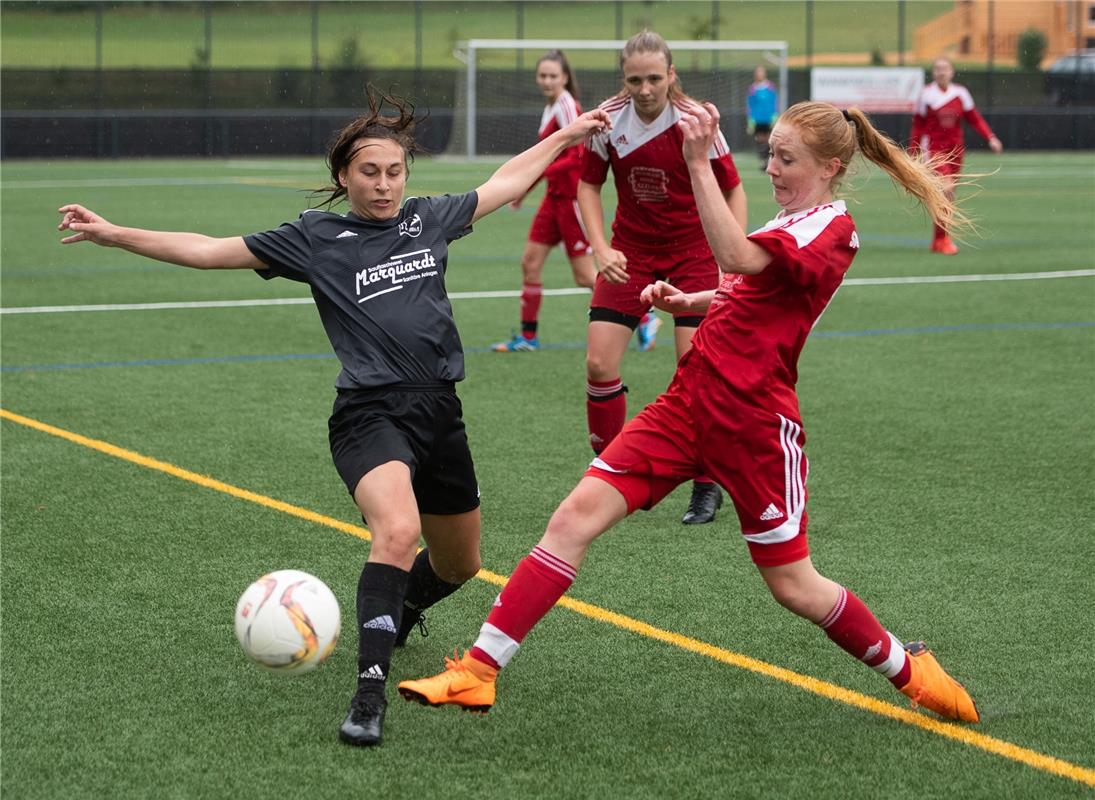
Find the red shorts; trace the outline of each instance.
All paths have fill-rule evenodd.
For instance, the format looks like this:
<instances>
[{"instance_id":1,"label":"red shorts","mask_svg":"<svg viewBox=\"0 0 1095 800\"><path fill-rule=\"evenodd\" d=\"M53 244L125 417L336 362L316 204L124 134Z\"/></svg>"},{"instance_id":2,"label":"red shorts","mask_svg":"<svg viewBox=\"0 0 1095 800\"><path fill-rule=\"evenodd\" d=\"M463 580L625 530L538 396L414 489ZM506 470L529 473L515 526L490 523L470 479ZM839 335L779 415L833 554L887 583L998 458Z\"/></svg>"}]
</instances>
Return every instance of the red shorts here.
<instances>
[{"instance_id":1,"label":"red shorts","mask_svg":"<svg viewBox=\"0 0 1095 800\"><path fill-rule=\"evenodd\" d=\"M658 280L665 280L684 292L696 292L717 289L720 280L719 267L706 241L702 241L679 251L660 252L641 251L613 246L627 257L628 282L624 284L612 284L598 274L590 308L603 308L640 319L651 307L640 300L640 293L648 285ZM695 317L697 312L682 312L673 316Z\"/></svg>"},{"instance_id":2,"label":"red shorts","mask_svg":"<svg viewBox=\"0 0 1095 800\"><path fill-rule=\"evenodd\" d=\"M568 258L591 254L592 250L585 232L576 199L547 194L543 199L533 220L528 237L530 241L551 246L563 242Z\"/></svg>"},{"instance_id":3,"label":"red shorts","mask_svg":"<svg viewBox=\"0 0 1095 800\"><path fill-rule=\"evenodd\" d=\"M687 354L667 391L631 420L585 472L612 485L625 497L629 512L651 508L680 484L705 474L723 487L732 498L751 557L758 566L781 566L808 556L806 500L807 460L802 450L806 439L796 412L781 414L744 403L717 375L697 367Z\"/></svg>"}]
</instances>

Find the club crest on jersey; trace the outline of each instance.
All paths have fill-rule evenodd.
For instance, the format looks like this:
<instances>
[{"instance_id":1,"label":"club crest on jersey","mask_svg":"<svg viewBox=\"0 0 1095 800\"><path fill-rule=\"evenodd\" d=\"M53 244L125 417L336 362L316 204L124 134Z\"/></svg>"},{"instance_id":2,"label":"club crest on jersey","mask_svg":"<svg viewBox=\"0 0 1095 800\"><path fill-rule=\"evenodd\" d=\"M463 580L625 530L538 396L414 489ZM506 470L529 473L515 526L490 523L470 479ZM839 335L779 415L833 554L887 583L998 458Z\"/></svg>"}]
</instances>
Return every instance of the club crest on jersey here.
<instances>
[{"instance_id":1,"label":"club crest on jersey","mask_svg":"<svg viewBox=\"0 0 1095 800\"><path fill-rule=\"evenodd\" d=\"M661 169L652 167L636 166L631 169L628 174L628 182L636 200L641 203L652 202L665 202L668 198L668 185L669 181L667 173Z\"/></svg>"},{"instance_id":2,"label":"club crest on jersey","mask_svg":"<svg viewBox=\"0 0 1095 800\"><path fill-rule=\"evenodd\" d=\"M415 214L410 218L399 223L398 230L400 236L409 236L416 239L422 232L422 220L418 214Z\"/></svg>"}]
</instances>

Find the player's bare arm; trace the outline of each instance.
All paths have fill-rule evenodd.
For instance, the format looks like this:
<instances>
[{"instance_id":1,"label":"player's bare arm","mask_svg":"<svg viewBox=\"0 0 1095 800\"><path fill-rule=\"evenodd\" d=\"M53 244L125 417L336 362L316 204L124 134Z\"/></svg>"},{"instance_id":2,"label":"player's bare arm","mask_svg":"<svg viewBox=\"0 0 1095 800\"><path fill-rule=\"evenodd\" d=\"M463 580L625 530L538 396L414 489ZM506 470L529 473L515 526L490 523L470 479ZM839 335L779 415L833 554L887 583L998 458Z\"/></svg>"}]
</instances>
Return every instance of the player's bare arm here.
<instances>
[{"instance_id":1,"label":"player's bare arm","mask_svg":"<svg viewBox=\"0 0 1095 800\"><path fill-rule=\"evenodd\" d=\"M715 295L715 290L709 290L693 293L686 293L669 283L660 280L648 285L641 292L640 297L643 302L652 305L661 310L669 312L685 312L699 314L706 313Z\"/></svg>"},{"instance_id":2,"label":"player's bare arm","mask_svg":"<svg viewBox=\"0 0 1095 800\"><path fill-rule=\"evenodd\" d=\"M472 219L473 222L509 203L523 197L551 163L563 150L583 140L592 134L607 130L611 123L606 112L600 109L595 109L581 115L565 127L506 162L482 185L477 189L478 204Z\"/></svg>"},{"instance_id":3,"label":"player's bare arm","mask_svg":"<svg viewBox=\"0 0 1095 800\"><path fill-rule=\"evenodd\" d=\"M68 204L58 210L63 216L57 230L73 232L61 240L62 245L87 241L106 247L117 247L148 258L198 269L266 269L267 265L252 254L241 237L216 238L190 232L166 232L116 226L94 212L78 204Z\"/></svg>"},{"instance_id":4,"label":"player's bare arm","mask_svg":"<svg viewBox=\"0 0 1095 800\"><path fill-rule=\"evenodd\" d=\"M747 198L743 184L739 183L738 185L723 194L726 205L743 230L748 230L748 220Z\"/></svg>"},{"instance_id":5,"label":"player's bare arm","mask_svg":"<svg viewBox=\"0 0 1095 800\"><path fill-rule=\"evenodd\" d=\"M684 113L678 123L684 135L683 153L691 178L701 222L713 254L723 272L754 274L763 271L771 260L770 254L763 248L749 241L744 230L730 210L711 168L708 153L718 133L719 117L717 109L711 103L705 103L694 113Z\"/></svg>"},{"instance_id":6,"label":"player's bare arm","mask_svg":"<svg viewBox=\"0 0 1095 800\"><path fill-rule=\"evenodd\" d=\"M603 207L601 199L601 187L580 180L577 191L577 202L593 254L598 272L603 275L608 282L620 284L628 282L627 257L621 252L612 248L607 240L604 225Z\"/></svg>"}]
</instances>

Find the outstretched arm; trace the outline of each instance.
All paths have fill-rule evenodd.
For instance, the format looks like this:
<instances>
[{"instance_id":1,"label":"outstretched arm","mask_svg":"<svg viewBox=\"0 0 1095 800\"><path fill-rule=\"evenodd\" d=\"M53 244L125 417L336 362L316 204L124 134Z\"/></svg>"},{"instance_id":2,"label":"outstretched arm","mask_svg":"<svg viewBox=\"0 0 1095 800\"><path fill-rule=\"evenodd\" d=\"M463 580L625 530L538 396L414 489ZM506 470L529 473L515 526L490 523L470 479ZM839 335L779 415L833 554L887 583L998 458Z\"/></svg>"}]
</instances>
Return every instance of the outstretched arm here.
<instances>
[{"instance_id":1,"label":"outstretched arm","mask_svg":"<svg viewBox=\"0 0 1095 800\"><path fill-rule=\"evenodd\" d=\"M580 116L567 126L506 162L482 185L477 189L478 205L472 218L474 222L504 205L523 196L559 153L568 147L581 141L592 134L606 129L610 124L608 114L600 109L595 109Z\"/></svg>"},{"instance_id":2,"label":"outstretched arm","mask_svg":"<svg viewBox=\"0 0 1095 800\"><path fill-rule=\"evenodd\" d=\"M708 153L719 130L719 115L714 105L706 103L682 113L679 125L684 135L683 154L688 167L703 229L714 256L723 272L754 274L763 271L771 261L771 256L765 249L750 241L729 207L711 168Z\"/></svg>"},{"instance_id":3,"label":"outstretched arm","mask_svg":"<svg viewBox=\"0 0 1095 800\"><path fill-rule=\"evenodd\" d=\"M61 240L62 245L86 241L107 247L117 247L148 258L198 269L266 269L267 265L252 254L242 237L215 238L196 233L155 231L117 226L85 207L72 203L58 209L63 216L57 230L74 232Z\"/></svg>"}]
</instances>

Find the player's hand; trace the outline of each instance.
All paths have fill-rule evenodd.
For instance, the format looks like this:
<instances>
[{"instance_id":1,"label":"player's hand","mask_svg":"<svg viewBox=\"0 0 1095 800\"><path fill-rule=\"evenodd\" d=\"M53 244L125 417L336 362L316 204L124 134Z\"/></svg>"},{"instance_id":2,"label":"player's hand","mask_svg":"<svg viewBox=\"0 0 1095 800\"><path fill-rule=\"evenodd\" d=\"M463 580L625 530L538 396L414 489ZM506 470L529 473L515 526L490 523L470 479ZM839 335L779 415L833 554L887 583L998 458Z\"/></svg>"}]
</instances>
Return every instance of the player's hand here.
<instances>
[{"instance_id":1,"label":"player's hand","mask_svg":"<svg viewBox=\"0 0 1095 800\"><path fill-rule=\"evenodd\" d=\"M62 220L58 226L59 231L69 230L75 233L60 240L62 244L69 244L84 241L88 241L105 246L113 246L116 242L118 227L83 206L72 204L60 207L59 211L63 216Z\"/></svg>"},{"instance_id":2,"label":"player's hand","mask_svg":"<svg viewBox=\"0 0 1095 800\"><path fill-rule=\"evenodd\" d=\"M1002 152L1003 148L1001 141L997 137L993 136L988 140L988 145L990 149L993 153L998 154Z\"/></svg>"},{"instance_id":3,"label":"player's hand","mask_svg":"<svg viewBox=\"0 0 1095 800\"><path fill-rule=\"evenodd\" d=\"M684 135L682 150L686 161L693 160L707 160L709 152L719 134L719 114L717 108L709 102L690 106L687 111L682 112L678 124Z\"/></svg>"},{"instance_id":4,"label":"player's hand","mask_svg":"<svg viewBox=\"0 0 1095 800\"><path fill-rule=\"evenodd\" d=\"M620 284L627 283L629 276L627 269L627 258L622 252L610 248L595 254L595 261L599 272L609 283Z\"/></svg>"},{"instance_id":5,"label":"player's hand","mask_svg":"<svg viewBox=\"0 0 1095 800\"><path fill-rule=\"evenodd\" d=\"M664 281L659 280L652 284L647 285L640 294L640 298L643 303L651 305L660 310L669 312L690 310L691 303L691 296L683 292L674 286Z\"/></svg>"},{"instance_id":6,"label":"player's hand","mask_svg":"<svg viewBox=\"0 0 1095 800\"><path fill-rule=\"evenodd\" d=\"M604 110L597 108L582 114L564 128L563 131L571 143L577 143L592 135L601 133L611 128L611 121L608 115Z\"/></svg>"}]
</instances>

